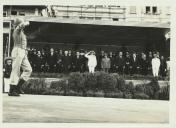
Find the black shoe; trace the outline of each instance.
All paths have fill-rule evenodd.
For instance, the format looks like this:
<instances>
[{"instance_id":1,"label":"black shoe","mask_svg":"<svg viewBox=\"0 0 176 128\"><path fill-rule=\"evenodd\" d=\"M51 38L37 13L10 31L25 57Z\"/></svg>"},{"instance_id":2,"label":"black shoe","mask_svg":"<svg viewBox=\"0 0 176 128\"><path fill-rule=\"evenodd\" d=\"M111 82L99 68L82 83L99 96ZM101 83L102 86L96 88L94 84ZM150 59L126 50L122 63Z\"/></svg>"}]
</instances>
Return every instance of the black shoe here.
<instances>
[{"instance_id":1,"label":"black shoe","mask_svg":"<svg viewBox=\"0 0 176 128\"><path fill-rule=\"evenodd\" d=\"M8 96L15 96L19 97L20 95L20 94L16 92L11 92L13 93L8 93Z\"/></svg>"},{"instance_id":2,"label":"black shoe","mask_svg":"<svg viewBox=\"0 0 176 128\"><path fill-rule=\"evenodd\" d=\"M11 96L19 96L21 95L17 92L16 87L16 85L10 85L10 89L8 95Z\"/></svg>"},{"instance_id":3,"label":"black shoe","mask_svg":"<svg viewBox=\"0 0 176 128\"><path fill-rule=\"evenodd\" d=\"M17 92L20 94L24 94L24 92L18 85L17 87Z\"/></svg>"},{"instance_id":4,"label":"black shoe","mask_svg":"<svg viewBox=\"0 0 176 128\"><path fill-rule=\"evenodd\" d=\"M24 94L24 91L22 90L22 86L25 82L25 80L21 79L20 79L18 84L17 87L17 92L20 94Z\"/></svg>"}]
</instances>

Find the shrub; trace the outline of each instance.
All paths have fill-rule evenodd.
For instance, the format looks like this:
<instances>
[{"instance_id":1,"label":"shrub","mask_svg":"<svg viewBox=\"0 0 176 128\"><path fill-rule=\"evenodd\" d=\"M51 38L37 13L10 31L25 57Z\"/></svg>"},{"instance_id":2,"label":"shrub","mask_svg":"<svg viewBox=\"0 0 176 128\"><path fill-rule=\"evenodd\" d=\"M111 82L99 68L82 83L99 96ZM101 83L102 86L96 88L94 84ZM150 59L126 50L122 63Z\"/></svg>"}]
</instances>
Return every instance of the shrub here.
<instances>
[{"instance_id":1,"label":"shrub","mask_svg":"<svg viewBox=\"0 0 176 128\"><path fill-rule=\"evenodd\" d=\"M67 95L69 88L68 89L68 84L67 80L61 80L59 81L55 81L51 82L50 89L55 89L56 90L56 94L61 95Z\"/></svg>"},{"instance_id":2,"label":"shrub","mask_svg":"<svg viewBox=\"0 0 176 128\"><path fill-rule=\"evenodd\" d=\"M31 79L23 84L22 88L26 94L41 94L45 91L46 87L45 79L41 78L37 79Z\"/></svg>"},{"instance_id":3,"label":"shrub","mask_svg":"<svg viewBox=\"0 0 176 128\"><path fill-rule=\"evenodd\" d=\"M104 89L106 85L105 86L106 83L106 79L107 81L106 77L108 76L108 73L102 72L96 72L95 76L97 77L97 89L101 90L105 90Z\"/></svg>"},{"instance_id":4,"label":"shrub","mask_svg":"<svg viewBox=\"0 0 176 128\"><path fill-rule=\"evenodd\" d=\"M57 81L52 81L50 86L48 88L44 78L32 79L27 82L23 85L23 89L25 93L32 94L54 95L58 95L77 96L105 97L118 98L125 98L129 99L133 98L138 99L157 99L168 100L169 98L169 85L160 88L159 85L158 81L154 78L147 84L142 84L134 86L132 82L131 82L127 84L122 76L120 76L116 73L110 74L103 72L97 72L93 74L87 73L89 72L83 73L76 72L69 74L65 79Z\"/></svg>"},{"instance_id":5,"label":"shrub","mask_svg":"<svg viewBox=\"0 0 176 128\"><path fill-rule=\"evenodd\" d=\"M153 78L150 83L144 85L145 91L146 94L152 99L158 99L159 97L159 93L160 87L158 82L157 79Z\"/></svg>"},{"instance_id":6,"label":"shrub","mask_svg":"<svg viewBox=\"0 0 176 128\"><path fill-rule=\"evenodd\" d=\"M116 80L115 76L107 74L103 74L105 75L101 74L104 76L100 78L102 78L102 89L106 92L111 92L115 91L116 86L117 82L117 78Z\"/></svg>"},{"instance_id":7,"label":"shrub","mask_svg":"<svg viewBox=\"0 0 176 128\"><path fill-rule=\"evenodd\" d=\"M115 86L116 90L121 90L123 93L125 90L125 82L124 78L123 78L116 73L112 74L112 76L113 74L116 79L117 83L116 84L116 88Z\"/></svg>"},{"instance_id":8,"label":"shrub","mask_svg":"<svg viewBox=\"0 0 176 128\"><path fill-rule=\"evenodd\" d=\"M149 99L149 96L144 93L143 93L138 92L134 94L133 98L136 99Z\"/></svg>"},{"instance_id":9,"label":"shrub","mask_svg":"<svg viewBox=\"0 0 176 128\"><path fill-rule=\"evenodd\" d=\"M169 84L166 86L161 87L159 94L159 99L164 100L169 100L170 95L169 91L170 93L170 88Z\"/></svg>"},{"instance_id":10,"label":"shrub","mask_svg":"<svg viewBox=\"0 0 176 128\"><path fill-rule=\"evenodd\" d=\"M48 73L40 72L33 72L31 75L31 77L44 78L61 78L66 74L58 73L50 73L46 72Z\"/></svg>"},{"instance_id":11,"label":"shrub","mask_svg":"<svg viewBox=\"0 0 176 128\"><path fill-rule=\"evenodd\" d=\"M85 84L84 86L85 88L84 87L84 92L90 90L97 91L95 90L100 90L100 89L97 82L97 74L84 73L83 75L84 77L84 81L85 79L84 84Z\"/></svg>"},{"instance_id":12,"label":"shrub","mask_svg":"<svg viewBox=\"0 0 176 128\"><path fill-rule=\"evenodd\" d=\"M105 95L104 91L101 90L99 91L94 92L94 96L97 97L104 97Z\"/></svg>"},{"instance_id":13,"label":"shrub","mask_svg":"<svg viewBox=\"0 0 176 128\"><path fill-rule=\"evenodd\" d=\"M83 91L83 90L85 86L84 87L85 84L84 83L85 81L82 73L76 72L74 73L72 73L69 75L68 82L69 89L77 92Z\"/></svg>"},{"instance_id":14,"label":"shrub","mask_svg":"<svg viewBox=\"0 0 176 128\"><path fill-rule=\"evenodd\" d=\"M68 92L69 97L70 96L77 96L78 94L76 91L70 90Z\"/></svg>"},{"instance_id":15,"label":"shrub","mask_svg":"<svg viewBox=\"0 0 176 128\"><path fill-rule=\"evenodd\" d=\"M133 98L133 94L129 93L124 93L123 97L126 99L132 99Z\"/></svg>"},{"instance_id":16,"label":"shrub","mask_svg":"<svg viewBox=\"0 0 176 128\"><path fill-rule=\"evenodd\" d=\"M86 96L94 97L95 95L94 91L90 90L89 90L87 91L86 92Z\"/></svg>"},{"instance_id":17,"label":"shrub","mask_svg":"<svg viewBox=\"0 0 176 128\"><path fill-rule=\"evenodd\" d=\"M130 83L124 85L125 87L125 92L133 94L135 90L135 88L132 82L128 82Z\"/></svg>"},{"instance_id":18,"label":"shrub","mask_svg":"<svg viewBox=\"0 0 176 128\"><path fill-rule=\"evenodd\" d=\"M105 93L105 97L116 98L123 98L123 93L120 91L116 92L109 92Z\"/></svg>"},{"instance_id":19,"label":"shrub","mask_svg":"<svg viewBox=\"0 0 176 128\"><path fill-rule=\"evenodd\" d=\"M135 93L144 93L144 89L145 91L144 86L145 85L136 85L135 89Z\"/></svg>"}]
</instances>

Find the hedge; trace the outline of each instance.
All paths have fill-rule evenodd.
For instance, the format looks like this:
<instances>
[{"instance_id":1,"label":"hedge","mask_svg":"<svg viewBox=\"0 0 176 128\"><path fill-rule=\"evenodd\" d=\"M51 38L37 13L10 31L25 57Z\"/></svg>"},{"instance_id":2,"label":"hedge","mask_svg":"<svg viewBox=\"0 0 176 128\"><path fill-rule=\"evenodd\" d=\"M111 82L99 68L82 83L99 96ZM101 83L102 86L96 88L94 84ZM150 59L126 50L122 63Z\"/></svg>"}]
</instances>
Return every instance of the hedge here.
<instances>
[{"instance_id":1,"label":"hedge","mask_svg":"<svg viewBox=\"0 0 176 128\"><path fill-rule=\"evenodd\" d=\"M27 82L23 85L23 89L25 93L30 94L51 95L73 96L77 96L98 97L105 97L116 98L137 99L148 99L165 100L169 100L169 85L160 88L157 79L153 78L151 80L148 84L142 84L134 86L132 82L126 84L124 78L116 73L110 74L103 72L97 72L93 74L87 73L88 72L84 73L76 72L75 73L71 73L68 75L68 79L62 79L59 81L52 81L50 87L47 87L46 83L44 78L32 79Z\"/></svg>"},{"instance_id":2,"label":"hedge","mask_svg":"<svg viewBox=\"0 0 176 128\"><path fill-rule=\"evenodd\" d=\"M45 72L47 73L41 72L33 72L31 76L31 77L44 78L61 78L69 76L68 75L68 73L64 74L66 73L53 73ZM153 76L152 75L148 75L134 74L135 75L130 76L132 75L121 75L124 79L131 80L135 79L136 80L144 80L142 79L148 80L152 80L153 78ZM159 76L158 79L159 80L169 80L169 77L168 76L166 77ZM114 74L116 74L115 72Z\"/></svg>"}]
</instances>

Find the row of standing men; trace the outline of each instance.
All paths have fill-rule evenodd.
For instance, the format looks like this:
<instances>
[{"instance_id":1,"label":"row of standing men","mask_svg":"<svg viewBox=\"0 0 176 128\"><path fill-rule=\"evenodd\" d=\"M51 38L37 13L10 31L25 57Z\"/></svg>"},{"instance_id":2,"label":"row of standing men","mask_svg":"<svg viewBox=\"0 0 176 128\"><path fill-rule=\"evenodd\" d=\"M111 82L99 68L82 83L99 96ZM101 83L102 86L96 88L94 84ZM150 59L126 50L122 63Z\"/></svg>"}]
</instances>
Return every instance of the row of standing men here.
<instances>
[{"instance_id":1,"label":"row of standing men","mask_svg":"<svg viewBox=\"0 0 176 128\"><path fill-rule=\"evenodd\" d=\"M159 51L154 54L154 52L149 52L148 54L142 53L139 55L134 52L133 53L125 52L126 53L121 52L121 51L116 54L112 52L106 53L103 51L101 51L100 55L95 54L97 63L95 70L100 71L102 70L106 72L124 74L128 75L139 74L146 75L151 74L153 73L152 64L152 59L153 59L155 55L159 60L160 61L158 74L164 77L165 77L169 69L168 66L167 62L169 62L168 57L167 60L164 56L160 56L160 55ZM65 72L63 73L75 72L79 71L80 72L85 72L89 70L88 63L89 59L84 55L88 52L82 51L77 51L74 55L71 50L66 50L63 54L63 50L55 51L52 47L49 52L43 51L45 50L39 51L35 49L33 49L28 51L28 57L34 72L51 72L60 73Z\"/></svg>"}]
</instances>

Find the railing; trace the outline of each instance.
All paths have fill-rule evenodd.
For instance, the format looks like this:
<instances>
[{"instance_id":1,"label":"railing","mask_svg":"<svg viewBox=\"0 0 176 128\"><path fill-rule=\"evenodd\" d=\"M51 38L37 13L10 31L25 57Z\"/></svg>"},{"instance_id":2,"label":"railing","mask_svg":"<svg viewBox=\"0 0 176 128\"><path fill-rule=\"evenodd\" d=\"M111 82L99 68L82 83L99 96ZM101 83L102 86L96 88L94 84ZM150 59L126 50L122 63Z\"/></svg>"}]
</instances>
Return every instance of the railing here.
<instances>
[{"instance_id":1,"label":"railing","mask_svg":"<svg viewBox=\"0 0 176 128\"><path fill-rule=\"evenodd\" d=\"M112 19L112 20L116 18L117 19L125 19L125 10L127 9L120 7L105 7L93 6L89 7L85 6L54 6L55 15L56 17L71 18L89 19Z\"/></svg>"},{"instance_id":2,"label":"railing","mask_svg":"<svg viewBox=\"0 0 176 128\"><path fill-rule=\"evenodd\" d=\"M80 19L99 20L122 21L129 21L146 22L144 21L151 22L169 22L170 20L170 15L163 15L160 13L155 14L149 13L151 14L147 14L140 12L143 14L136 14L138 13L133 14L129 14L128 10L127 12L127 7L115 6L74 6L63 6L59 5L57 6L52 6L48 8L46 7L45 11L40 13L45 13L43 16L46 17L56 17L61 18ZM34 14L26 14L25 18L26 17L31 16L33 17L37 16ZM6 16L9 17L12 19L17 16L9 15ZM39 13L38 17L41 17L42 14L40 15ZM3 18L6 19L6 17ZM18 16L20 16L19 14Z\"/></svg>"}]
</instances>

